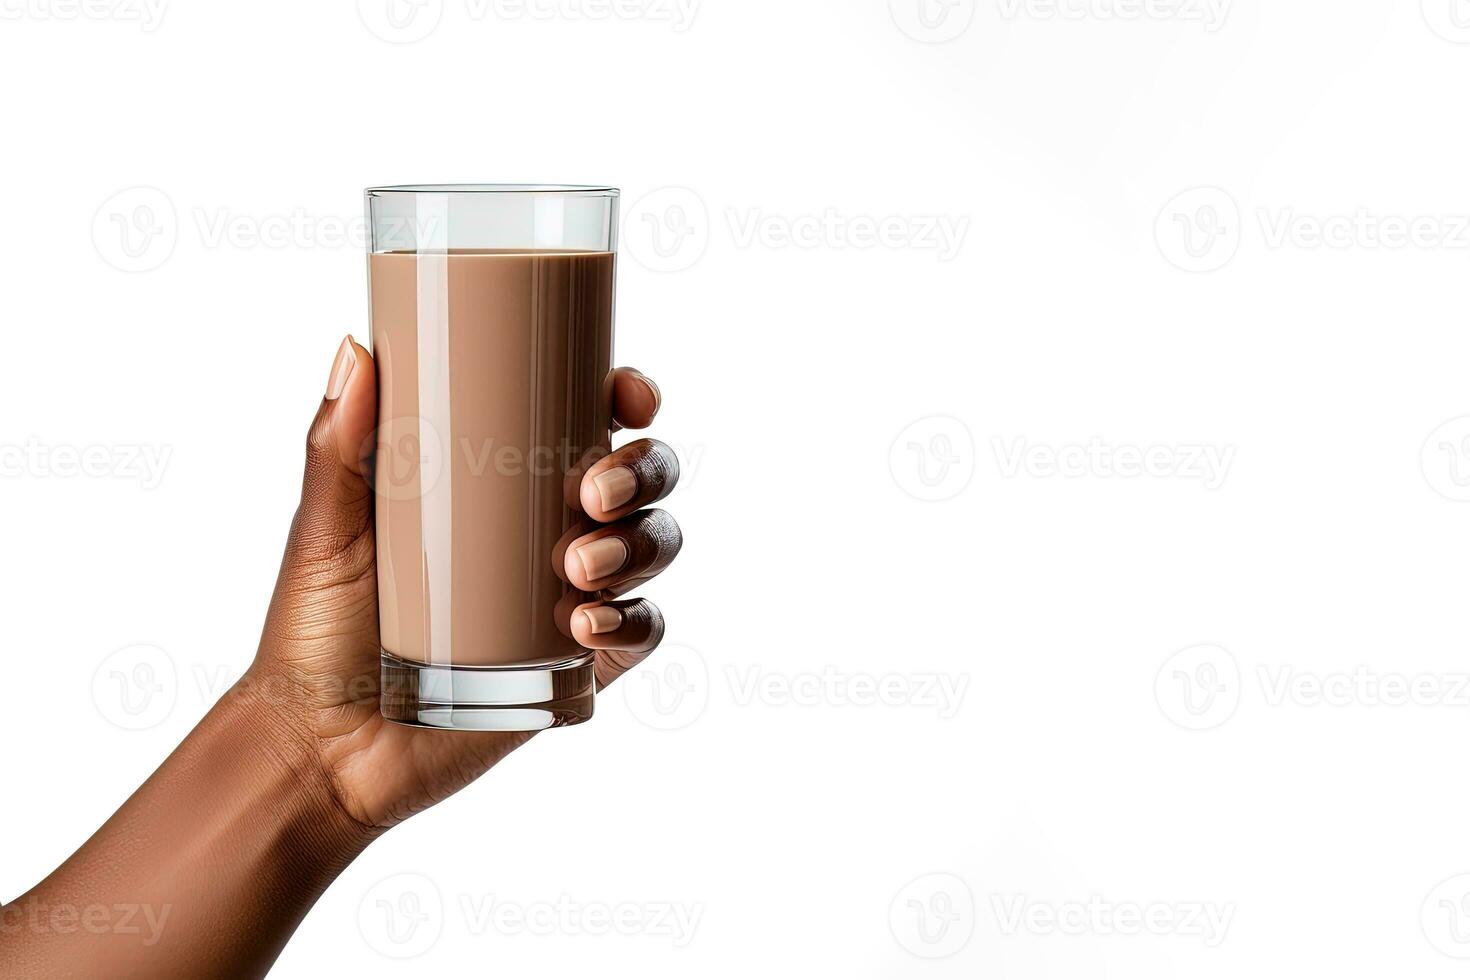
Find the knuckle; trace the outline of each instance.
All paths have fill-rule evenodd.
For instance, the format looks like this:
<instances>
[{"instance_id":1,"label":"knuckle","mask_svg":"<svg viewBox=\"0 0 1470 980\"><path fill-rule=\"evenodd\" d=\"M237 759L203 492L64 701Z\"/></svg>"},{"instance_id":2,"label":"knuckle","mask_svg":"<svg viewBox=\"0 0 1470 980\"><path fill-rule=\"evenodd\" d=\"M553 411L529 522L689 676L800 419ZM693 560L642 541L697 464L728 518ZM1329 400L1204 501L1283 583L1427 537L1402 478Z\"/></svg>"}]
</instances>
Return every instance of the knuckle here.
<instances>
[{"instance_id":1,"label":"knuckle","mask_svg":"<svg viewBox=\"0 0 1470 980\"><path fill-rule=\"evenodd\" d=\"M642 488L666 492L676 484L679 478L679 464L677 456L671 448L660 441L649 439L640 439L628 447L633 451L633 458L630 464Z\"/></svg>"},{"instance_id":2,"label":"knuckle","mask_svg":"<svg viewBox=\"0 0 1470 980\"><path fill-rule=\"evenodd\" d=\"M665 621L661 610L653 603L646 599L639 599L636 604L639 611L639 617L645 625L646 631L646 637L640 645L641 649L646 652L654 649L661 643L665 630Z\"/></svg>"},{"instance_id":3,"label":"knuckle","mask_svg":"<svg viewBox=\"0 0 1470 980\"><path fill-rule=\"evenodd\" d=\"M330 415L327 404L324 402L313 419L306 436L306 450L309 460L330 453L335 457L333 446Z\"/></svg>"},{"instance_id":4,"label":"knuckle","mask_svg":"<svg viewBox=\"0 0 1470 980\"><path fill-rule=\"evenodd\" d=\"M661 568L670 563L682 548L682 531L672 515L661 509L651 509L639 513L636 535L646 555L646 567Z\"/></svg>"}]
</instances>

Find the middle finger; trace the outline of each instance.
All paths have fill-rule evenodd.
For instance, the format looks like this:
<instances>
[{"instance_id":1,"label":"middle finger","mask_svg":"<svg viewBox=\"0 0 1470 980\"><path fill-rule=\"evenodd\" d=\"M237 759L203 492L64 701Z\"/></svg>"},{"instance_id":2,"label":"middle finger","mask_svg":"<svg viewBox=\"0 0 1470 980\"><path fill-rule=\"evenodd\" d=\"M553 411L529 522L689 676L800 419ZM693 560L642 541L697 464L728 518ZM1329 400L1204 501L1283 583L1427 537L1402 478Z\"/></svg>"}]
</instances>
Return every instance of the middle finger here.
<instances>
[{"instance_id":1,"label":"middle finger","mask_svg":"<svg viewBox=\"0 0 1470 980\"><path fill-rule=\"evenodd\" d=\"M678 553L682 545L682 534L671 514L658 508L641 511L586 533L580 527L567 532L553 550L553 565L558 575L578 589L589 592L616 588L618 584L635 579L644 581L662 572Z\"/></svg>"}]
</instances>

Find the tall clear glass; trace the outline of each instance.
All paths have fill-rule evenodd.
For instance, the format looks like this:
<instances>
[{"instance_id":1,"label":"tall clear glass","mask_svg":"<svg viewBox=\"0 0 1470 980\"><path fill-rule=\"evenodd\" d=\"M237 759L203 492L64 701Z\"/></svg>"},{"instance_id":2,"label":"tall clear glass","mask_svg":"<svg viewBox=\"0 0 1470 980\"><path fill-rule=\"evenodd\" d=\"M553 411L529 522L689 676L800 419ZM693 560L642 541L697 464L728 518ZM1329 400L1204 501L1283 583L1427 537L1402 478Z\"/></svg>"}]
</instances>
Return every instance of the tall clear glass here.
<instances>
[{"instance_id":1,"label":"tall clear glass","mask_svg":"<svg viewBox=\"0 0 1470 980\"><path fill-rule=\"evenodd\" d=\"M366 191L370 238L369 273L372 346L378 373L378 420L374 469L383 716L391 721L424 727L484 731L528 731L580 723L592 715L595 684L593 656L562 629L571 607L593 598L577 592L557 574L552 560L559 541L579 527L577 473L610 447L611 369L618 190L606 187L477 184L382 187Z\"/></svg>"}]
</instances>

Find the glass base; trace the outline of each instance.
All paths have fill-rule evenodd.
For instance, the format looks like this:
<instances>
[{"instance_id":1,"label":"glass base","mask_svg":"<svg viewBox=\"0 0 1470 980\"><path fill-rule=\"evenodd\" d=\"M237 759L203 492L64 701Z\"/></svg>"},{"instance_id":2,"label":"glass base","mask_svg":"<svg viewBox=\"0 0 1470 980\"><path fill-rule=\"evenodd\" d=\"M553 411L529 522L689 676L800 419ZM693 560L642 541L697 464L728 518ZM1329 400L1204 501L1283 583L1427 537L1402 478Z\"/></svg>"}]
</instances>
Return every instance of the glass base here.
<instances>
[{"instance_id":1,"label":"glass base","mask_svg":"<svg viewBox=\"0 0 1470 980\"><path fill-rule=\"evenodd\" d=\"M381 651L381 712L386 719L399 724L444 730L526 732L578 724L592 717L595 687L594 655L589 652L574 659L541 667L481 667L430 665L408 662Z\"/></svg>"}]
</instances>

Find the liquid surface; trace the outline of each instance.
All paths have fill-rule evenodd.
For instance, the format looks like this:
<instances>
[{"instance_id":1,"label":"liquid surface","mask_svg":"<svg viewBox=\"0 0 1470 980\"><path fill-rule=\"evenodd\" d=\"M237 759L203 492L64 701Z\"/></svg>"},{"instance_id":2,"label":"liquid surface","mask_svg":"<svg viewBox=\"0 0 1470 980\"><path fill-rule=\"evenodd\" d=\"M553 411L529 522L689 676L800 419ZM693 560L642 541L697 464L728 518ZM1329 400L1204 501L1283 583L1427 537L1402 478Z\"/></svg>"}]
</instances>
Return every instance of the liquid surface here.
<instances>
[{"instance_id":1,"label":"liquid surface","mask_svg":"<svg viewBox=\"0 0 1470 980\"><path fill-rule=\"evenodd\" d=\"M526 665L562 661L583 652L555 626L555 605L572 590L553 571L551 555L556 542L575 520L567 473L589 451L606 451L609 434L614 256L610 253L456 251L447 253L380 253L369 256L372 332L379 387L379 426L375 472L380 635L384 650L406 661L471 666Z\"/></svg>"}]
</instances>

